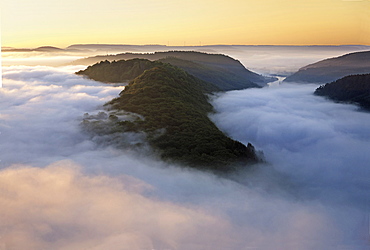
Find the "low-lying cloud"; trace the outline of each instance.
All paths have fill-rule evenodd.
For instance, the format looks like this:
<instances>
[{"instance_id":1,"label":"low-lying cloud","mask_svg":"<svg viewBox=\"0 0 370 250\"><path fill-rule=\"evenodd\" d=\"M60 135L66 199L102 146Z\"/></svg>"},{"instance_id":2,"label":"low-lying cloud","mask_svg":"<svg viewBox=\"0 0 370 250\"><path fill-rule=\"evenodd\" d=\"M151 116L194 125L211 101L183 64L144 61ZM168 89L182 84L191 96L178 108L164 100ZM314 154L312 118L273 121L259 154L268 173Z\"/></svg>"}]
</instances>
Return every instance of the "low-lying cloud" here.
<instances>
[{"instance_id":1,"label":"low-lying cloud","mask_svg":"<svg viewBox=\"0 0 370 250\"><path fill-rule=\"evenodd\" d=\"M133 45L125 46L117 46L91 45L91 46L74 50L48 51L16 52L2 52L2 62L3 66L21 65L36 66L40 65L55 66L67 65L68 63L81 58L102 55L124 53L152 53L160 51L196 51L208 53L218 53L225 54L237 59L243 63L245 67L258 73L268 75L268 74L289 75L295 72L300 68L312 63L328 58L340 56L348 53L369 50L369 46L356 45L344 46L249 46L227 45L193 46L165 46L161 47L155 46L137 46Z\"/></svg>"},{"instance_id":2,"label":"low-lying cloud","mask_svg":"<svg viewBox=\"0 0 370 250\"><path fill-rule=\"evenodd\" d=\"M245 142L250 141L264 150L268 162L273 163L275 168L310 188L315 193L328 192L328 189L333 189L329 199L341 199L350 205L354 202L366 204L370 188L370 171L369 167L370 157L368 153L370 142L370 113L361 111L354 105L334 103L312 94L317 85L296 85L284 84L284 86L228 92L214 100L214 105L218 113L212 117L217 125L233 137Z\"/></svg>"},{"instance_id":3,"label":"low-lying cloud","mask_svg":"<svg viewBox=\"0 0 370 250\"><path fill-rule=\"evenodd\" d=\"M202 249L198 242L212 242L217 240L217 236L230 227L229 223L207 212L146 197L141 193L152 188L138 179L127 177L116 178L99 175L93 176L83 175L73 163L67 162L57 162L43 169L24 166L17 166L1 171L0 176L2 190L1 207L1 222L2 236L1 240L6 249L151 249L155 248L164 249L176 249L180 246L195 249ZM231 236L225 234L225 239ZM189 237L192 241L188 242Z\"/></svg>"},{"instance_id":4,"label":"low-lying cloud","mask_svg":"<svg viewBox=\"0 0 370 250\"><path fill-rule=\"evenodd\" d=\"M225 46L215 47L210 46L211 52L223 53L228 55L241 61L244 65L247 68L261 74L275 74L287 76L295 72L300 68L324 59L340 56L348 53L360 51L369 50L369 47L365 46Z\"/></svg>"},{"instance_id":5,"label":"low-lying cloud","mask_svg":"<svg viewBox=\"0 0 370 250\"><path fill-rule=\"evenodd\" d=\"M62 161L43 168L37 168L26 166L12 166L0 172L0 184L3 191L0 200L2 243L5 249L152 249L248 249L252 248L273 249L277 246L282 249L309 249L308 247L320 246L320 240L330 241L325 238L339 236L332 226L333 222L326 218L325 211L315 206L304 206L292 203L287 205L285 201L277 199L268 200L251 193L247 193L250 197L241 201L235 198L242 198L241 193L236 193L234 198L222 202L216 210L206 205L214 199L221 200L215 196L203 197L212 200L199 204L186 203L183 196L181 202L169 202L149 194L157 192L156 188L142 181L130 176L109 177L104 175L92 175L82 174L79 166L67 161ZM222 185L226 193L232 196L231 190L238 191L237 187ZM204 176L207 186L215 185L216 181ZM273 206L273 211L262 209L262 204ZM224 210L235 210L237 214L226 215ZM246 215L240 220L231 217ZM279 213L280 218L275 218L275 213ZM268 217L262 219L261 214ZM177 175L173 178L180 180Z\"/></svg>"},{"instance_id":6,"label":"low-lying cloud","mask_svg":"<svg viewBox=\"0 0 370 250\"><path fill-rule=\"evenodd\" d=\"M266 182L275 180L262 171L253 175L246 173L241 176L256 180L243 184L204 173L180 168L134 151L118 149L112 146L98 145L95 139L84 133L79 125L85 112L96 113L105 102L118 95L122 87L111 86L85 79L73 74L79 67L54 68L17 66L3 68L3 87L0 91L0 150L1 154L0 189L0 248L11 249L218 249L367 249L366 210L365 201L369 194L368 181L369 173L365 166L369 159L363 147L369 146L368 114L356 111L354 106L335 104L311 95L312 86L300 87L289 85L285 87L229 92L213 101L219 113L212 117L221 128L240 141L250 141L263 151L271 166L265 166L260 169L275 169L280 181L267 188ZM286 177L287 186L281 185L281 176ZM289 190L290 183L295 190Z\"/></svg>"},{"instance_id":7,"label":"low-lying cloud","mask_svg":"<svg viewBox=\"0 0 370 250\"><path fill-rule=\"evenodd\" d=\"M258 148L263 148L267 161L272 164L275 170L285 174L287 180L292 181L299 199L319 202L328 209L332 209L333 214L344 212L349 220L355 221L362 213L362 221L358 221L359 225L352 232L362 233L364 239L369 240L368 221L370 189L369 149L370 143L370 113L361 111L354 105L335 103L313 95L316 85L285 84L281 86L262 89L253 89L229 92L221 95L213 101L217 113L211 117L218 126L232 137L244 142L251 141ZM359 210L347 214L343 211L350 207ZM360 246L350 246L355 249Z\"/></svg>"}]
</instances>

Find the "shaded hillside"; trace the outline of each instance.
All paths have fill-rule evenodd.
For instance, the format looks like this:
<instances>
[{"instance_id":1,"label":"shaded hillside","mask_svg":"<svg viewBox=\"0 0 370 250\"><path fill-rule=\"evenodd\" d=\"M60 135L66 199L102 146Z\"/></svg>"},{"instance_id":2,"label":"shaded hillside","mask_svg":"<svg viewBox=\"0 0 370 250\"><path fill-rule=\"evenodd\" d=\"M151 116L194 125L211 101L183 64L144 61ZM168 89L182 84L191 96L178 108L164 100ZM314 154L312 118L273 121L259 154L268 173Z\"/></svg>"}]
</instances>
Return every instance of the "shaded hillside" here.
<instances>
[{"instance_id":1,"label":"shaded hillside","mask_svg":"<svg viewBox=\"0 0 370 250\"><path fill-rule=\"evenodd\" d=\"M355 75L347 76L336 81L323 85L316 89L315 93L316 95L325 96L335 101L345 102L357 104L366 109L370 111L370 74L364 74L362 75Z\"/></svg>"},{"instance_id":2,"label":"shaded hillside","mask_svg":"<svg viewBox=\"0 0 370 250\"><path fill-rule=\"evenodd\" d=\"M63 49L51 46L40 46L42 47L34 48L18 48L6 47L2 47L2 52L31 52L35 51L40 52L60 52L65 50Z\"/></svg>"},{"instance_id":3,"label":"shaded hillside","mask_svg":"<svg viewBox=\"0 0 370 250\"><path fill-rule=\"evenodd\" d=\"M188 60L198 62L220 64L226 64L235 62L236 60L229 57L225 55L217 54L213 54L191 51L168 51L166 52L142 53L124 53L113 55L100 55L76 60L70 63L76 65L87 65L96 63L102 61L106 60L110 61L117 60L127 60L137 58L143 59L147 59L153 61L169 57L174 57L179 58L184 60Z\"/></svg>"},{"instance_id":4,"label":"shaded hillside","mask_svg":"<svg viewBox=\"0 0 370 250\"><path fill-rule=\"evenodd\" d=\"M164 160L178 162L192 167L219 172L234 171L236 167L259 162L260 160L256 154L254 147L250 144L246 146L225 136L211 121L206 115L213 110L204 89L206 83L178 68L168 64L164 64L145 71L144 73L136 78L121 92L119 96L105 105L110 110L123 110L141 115L144 119L124 120L114 119L115 132L119 131L124 132L130 131L137 132L144 131L151 146L156 149Z\"/></svg>"},{"instance_id":5,"label":"shaded hillside","mask_svg":"<svg viewBox=\"0 0 370 250\"><path fill-rule=\"evenodd\" d=\"M313 64L311 64L302 68L297 72L290 76L285 79L284 82L291 82L314 83L326 83L334 81L348 75L370 73L370 51L366 51L364 52L357 52L344 55L339 57L323 60Z\"/></svg>"},{"instance_id":6,"label":"shaded hillside","mask_svg":"<svg viewBox=\"0 0 370 250\"><path fill-rule=\"evenodd\" d=\"M84 75L91 79L107 83L120 83L130 81L140 75L145 71L156 66L163 65L159 62L153 62L148 60L138 59L126 60L128 61L123 60L110 62L106 60L107 61L102 61L91 66L88 66L85 70L81 70L75 73L79 75Z\"/></svg>"},{"instance_id":7,"label":"shaded hillside","mask_svg":"<svg viewBox=\"0 0 370 250\"><path fill-rule=\"evenodd\" d=\"M35 49L33 50L35 51L50 52L56 52L63 51L63 49L51 46L41 46L43 47L39 47Z\"/></svg>"},{"instance_id":8,"label":"shaded hillside","mask_svg":"<svg viewBox=\"0 0 370 250\"><path fill-rule=\"evenodd\" d=\"M223 91L236 90L254 87L260 87L261 82L256 78L260 77L259 75L255 76L254 74L246 74L246 69L242 65L234 64L236 65L223 64L199 63L194 61L186 60L174 57L168 57L160 60L159 61L171 64L180 68L186 71L192 75L200 79L211 83L219 89ZM257 80L252 82L252 79Z\"/></svg>"},{"instance_id":9,"label":"shaded hillside","mask_svg":"<svg viewBox=\"0 0 370 250\"><path fill-rule=\"evenodd\" d=\"M159 61L150 61L146 59L133 59L125 61L126 60L114 61L110 62L106 60L88 67L84 70L81 70L75 73L79 75L84 75L94 80L103 82L108 83L122 83L130 81L142 74L146 70L159 66L165 65L166 63ZM209 92L220 91L217 85L207 82L203 82L202 84L205 91ZM206 72L203 74L211 74L205 69ZM189 63L193 63L188 61L187 61Z\"/></svg>"},{"instance_id":10,"label":"shaded hillside","mask_svg":"<svg viewBox=\"0 0 370 250\"><path fill-rule=\"evenodd\" d=\"M172 51L168 52L159 52L144 54L128 53L104 56L99 56L81 59L72 62L72 64L90 65L102 61L127 60L136 58L152 60L150 61L161 60L170 63L183 69L189 73L205 81L213 82L216 85L223 90L232 90L263 86L267 83L276 80L276 78L270 77L265 77L257 74L246 69L239 61L227 56L218 54L210 54L198 52L184 51Z\"/></svg>"}]
</instances>

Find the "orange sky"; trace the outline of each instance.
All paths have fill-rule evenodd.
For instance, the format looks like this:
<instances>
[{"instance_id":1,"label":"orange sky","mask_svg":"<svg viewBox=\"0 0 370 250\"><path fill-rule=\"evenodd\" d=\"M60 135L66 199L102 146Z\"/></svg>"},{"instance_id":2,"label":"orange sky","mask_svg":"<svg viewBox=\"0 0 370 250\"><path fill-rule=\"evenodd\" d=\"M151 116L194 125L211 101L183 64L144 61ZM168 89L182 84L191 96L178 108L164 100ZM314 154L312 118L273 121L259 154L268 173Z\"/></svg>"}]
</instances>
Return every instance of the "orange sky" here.
<instances>
[{"instance_id":1,"label":"orange sky","mask_svg":"<svg viewBox=\"0 0 370 250\"><path fill-rule=\"evenodd\" d=\"M223 0L81 0L77 1L71 0L58 1L54 0L1 0L1 20L2 46L23 47L35 47L45 45L65 47L71 44L82 43L143 44L183 45L242 44L310 45L314 44L327 45L350 44L359 44L370 45L370 0Z\"/></svg>"}]
</instances>

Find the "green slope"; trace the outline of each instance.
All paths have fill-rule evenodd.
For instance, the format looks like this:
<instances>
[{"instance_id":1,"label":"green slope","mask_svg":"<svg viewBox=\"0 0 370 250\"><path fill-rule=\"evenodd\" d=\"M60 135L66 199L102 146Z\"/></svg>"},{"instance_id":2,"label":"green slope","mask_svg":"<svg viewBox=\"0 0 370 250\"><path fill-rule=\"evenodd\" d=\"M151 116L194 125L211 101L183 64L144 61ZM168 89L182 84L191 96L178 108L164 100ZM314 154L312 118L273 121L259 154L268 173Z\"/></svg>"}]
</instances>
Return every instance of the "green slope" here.
<instances>
[{"instance_id":1,"label":"green slope","mask_svg":"<svg viewBox=\"0 0 370 250\"><path fill-rule=\"evenodd\" d=\"M78 60L71 64L92 64L104 61L115 61L137 59L144 59L152 61L161 61L172 64L205 81L211 82L218 87L221 91L244 89L254 87L259 87L265 85L269 82L277 80L276 78L263 76L250 71L243 66L239 61L225 55L217 54L211 54L189 51L172 51L168 52L159 52L144 54L127 53L115 55L101 56L92 57Z\"/></svg>"},{"instance_id":2,"label":"green slope","mask_svg":"<svg viewBox=\"0 0 370 250\"><path fill-rule=\"evenodd\" d=\"M167 60L161 61L150 61L146 59L139 59L135 58L137 59L114 61L111 62L107 61L102 61L91 66L88 66L85 70L81 70L75 73L77 74L86 76L91 79L102 82L109 83L123 83L128 82L134 79L140 75L145 71L152 68L159 66L164 66ZM204 90L208 92L216 91L220 91L219 84L215 84L208 82L204 82L203 85ZM202 69L199 71L204 71L206 75L210 75L214 72L208 72L207 69ZM195 63L188 61L184 62L191 64Z\"/></svg>"},{"instance_id":3,"label":"green slope","mask_svg":"<svg viewBox=\"0 0 370 250\"><path fill-rule=\"evenodd\" d=\"M351 103L360 105L363 109L370 110L370 74L363 74L361 75L355 75L347 76L338 80L321 86L315 90L315 94L318 95L327 97L335 101Z\"/></svg>"},{"instance_id":4,"label":"green slope","mask_svg":"<svg viewBox=\"0 0 370 250\"><path fill-rule=\"evenodd\" d=\"M107 61L102 61L86 68L86 69L78 72L75 74L81 75L85 75L91 79L98 81L109 83L120 83L129 81L135 78L140 75L146 70L152 68L163 64L159 62L152 62L148 60L140 59L133 59L128 61L122 60L117 62L115 61L111 62Z\"/></svg>"},{"instance_id":5,"label":"green slope","mask_svg":"<svg viewBox=\"0 0 370 250\"><path fill-rule=\"evenodd\" d=\"M364 51L360 52L356 52L333 58L326 59L306 66L302 68L297 72L290 76L285 79L284 82L314 83L318 83L322 84L334 81L349 75L361 74L370 73L370 51Z\"/></svg>"},{"instance_id":6,"label":"green slope","mask_svg":"<svg viewBox=\"0 0 370 250\"><path fill-rule=\"evenodd\" d=\"M108 110L123 110L141 115L145 118L132 121L121 121L117 120L114 126L122 131L142 131L146 132L149 143L161 156L164 160L177 162L192 167L219 172L225 172L232 171L237 167L259 162L260 160L251 144L245 145L226 136L212 123L207 114L213 110L206 94L208 84L201 80L176 67L167 64L163 64L145 71L135 79L122 91L118 97L106 104Z\"/></svg>"},{"instance_id":7,"label":"green slope","mask_svg":"<svg viewBox=\"0 0 370 250\"><path fill-rule=\"evenodd\" d=\"M184 60L176 57L168 57L157 61L168 63L172 65L176 66L184 70L190 74L200 79L211 83L216 86L219 90L225 91L241 89L250 88L254 87L259 88L260 86L250 80L252 78L251 75L246 76L241 68L236 65L217 64L213 63L201 63L193 61L188 60Z\"/></svg>"}]
</instances>

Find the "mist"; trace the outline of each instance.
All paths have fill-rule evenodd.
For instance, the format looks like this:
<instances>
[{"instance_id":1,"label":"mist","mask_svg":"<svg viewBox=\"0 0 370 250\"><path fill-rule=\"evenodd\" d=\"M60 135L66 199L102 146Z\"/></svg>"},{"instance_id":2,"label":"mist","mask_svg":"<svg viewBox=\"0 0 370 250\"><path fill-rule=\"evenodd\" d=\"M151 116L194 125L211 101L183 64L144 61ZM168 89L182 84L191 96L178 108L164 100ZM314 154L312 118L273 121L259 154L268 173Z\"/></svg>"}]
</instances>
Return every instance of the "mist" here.
<instances>
[{"instance_id":1,"label":"mist","mask_svg":"<svg viewBox=\"0 0 370 250\"><path fill-rule=\"evenodd\" d=\"M2 51L2 65L7 66L21 65L34 66L42 65L53 66L69 65L68 63L81 58L99 55L103 55L125 53L149 53L171 51L196 51L208 53L219 53L228 55L239 60L248 69L260 74L267 75L276 75L287 76L294 73L306 65L328 58L340 56L348 53L369 50L370 46L358 45L326 46L264 46L242 45L217 45L195 46L135 45L115 45L94 44L90 45L72 45L64 49L53 51L10 52Z\"/></svg>"},{"instance_id":2,"label":"mist","mask_svg":"<svg viewBox=\"0 0 370 250\"><path fill-rule=\"evenodd\" d=\"M97 114L105 102L117 96L123 87L103 84L74 75L81 67L12 66L3 68L3 86L0 90L0 167L0 185L2 192L0 199L0 248L9 249L221 249L369 249L368 206L370 172L368 168L370 137L370 115L351 105L337 104L312 95L315 85L289 85L229 92L213 97L212 101L217 113L210 116L219 127L233 138L245 143L252 142L258 150L263 150L267 164L258 167L254 173L239 173L238 177L228 179L162 162L153 155L100 143L99 139L83 132L80 126L84 113Z\"/></svg>"},{"instance_id":3,"label":"mist","mask_svg":"<svg viewBox=\"0 0 370 250\"><path fill-rule=\"evenodd\" d=\"M351 206L366 207L369 201L370 193L370 171L369 167L370 157L368 150L370 143L370 113L361 111L356 105L334 103L312 94L318 85L305 85L285 84L281 86L276 86L263 89L253 89L238 91L233 91L220 95L212 101L217 113L211 119L224 131L232 137L244 142L251 141L258 148L263 148L267 162L271 162L276 170L287 175L292 180L302 188L302 196L321 199L326 202Z\"/></svg>"}]
</instances>

